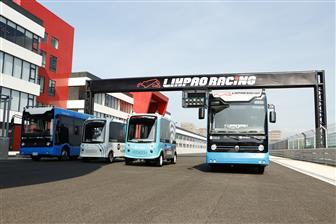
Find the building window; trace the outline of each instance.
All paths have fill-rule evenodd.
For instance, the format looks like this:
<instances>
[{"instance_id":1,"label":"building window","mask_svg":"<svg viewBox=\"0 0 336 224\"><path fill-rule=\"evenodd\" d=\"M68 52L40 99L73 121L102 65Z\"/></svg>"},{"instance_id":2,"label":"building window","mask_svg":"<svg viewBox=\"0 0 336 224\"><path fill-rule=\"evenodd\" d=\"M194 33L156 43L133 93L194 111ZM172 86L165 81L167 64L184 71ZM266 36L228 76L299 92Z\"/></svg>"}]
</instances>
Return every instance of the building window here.
<instances>
[{"instance_id":1,"label":"building window","mask_svg":"<svg viewBox=\"0 0 336 224\"><path fill-rule=\"evenodd\" d=\"M5 37L6 29L7 24L6 26L6 20L5 18L0 16L0 36L4 38Z\"/></svg>"},{"instance_id":2,"label":"building window","mask_svg":"<svg viewBox=\"0 0 336 224\"><path fill-rule=\"evenodd\" d=\"M26 29L25 36L25 48L26 48L30 50L34 49L32 48L33 42L33 34L27 30Z\"/></svg>"},{"instance_id":3,"label":"building window","mask_svg":"<svg viewBox=\"0 0 336 224\"><path fill-rule=\"evenodd\" d=\"M33 35L32 48L35 53L38 53L39 49L39 37L37 35Z\"/></svg>"},{"instance_id":4,"label":"building window","mask_svg":"<svg viewBox=\"0 0 336 224\"><path fill-rule=\"evenodd\" d=\"M11 106L11 110L14 111L19 111L19 105L20 101L19 103L20 97L20 92L15 90L12 90L12 95Z\"/></svg>"},{"instance_id":5,"label":"building window","mask_svg":"<svg viewBox=\"0 0 336 224\"><path fill-rule=\"evenodd\" d=\"M33 64L29 63L18 58L0 51L0 72L23 80L25 81L29 81L34 83L36 82L37 72L37 66Z\"/></svg>"},{"instance_id":6,"label":"building window","mask_svg":"<svg viewBox=\"0 0 336 224\"><path fill-rule=\"evenodd\" d=\"M20 26L13 22L5 18L0 16L0 36L3 38L7 39L7 40L17 44L27 49L37 52L39 51L39 46L40 38L36 35Z\"/></svg>"},{"instance_id":7,"label":"building window","mask_svg":"<svg viewBox=\"0 0 336 224\"><path fill-rule=\"evenodd\" d=\"M21 78L22 68L22 60L18 58L14 58L14 65L13 76L20 79Z\"/></svg>"},{"instance_id":8,"label":"building window","mask_svg":"<svg viewBox=\"0 0 336 224\"><path fill-rule=\"evenodd\" d=\"M31 106L30 107L34 106L36 101L36 97L34 95L28 94L28 102L27 106Z\"/></svg>"},{"instance_id":9,"label":"building window","mask_svg":"<svg viewBox=\"0 0 336 224\"><path fill-rule=\"evenodd\" d=\"M35 65L31 64L30 65L30 71L29 82L35 83L36 82L37 70Z\"/></svg>"},{"instance_id":10,"label":"building window","mask_svg":"<svg viewBox=\"0 0 336 224\"><path fill-rule=\"evenodd\" d=\"M68 89L68 99L71 100L81 100L85 99L86 92L85 87L85 86L69 86Z\"/></svg>"},{"instance_id":11,"label":"building window","mask_svg":"<svg viewBox=\"0 0 336 224\"><path fill-rule=\"evenodd\" d=\"M38 83L40 86L40 93L44 93L44 86L45 78L42 76L38 76Z\"/></svg>"},{"instance_id":12,"label":"building window","mask_svg":"<svg viewBox=\"0 0 336 224\"><path fill-rule=\"evenodd\" d=\"M58 49L58 39L54 38L56 37L51 37L51 44L53 48Z\"/></svg>"},{"instance_id":13,"label":"building window","mask_svg":"<svg viewBox=\"0 0 336 224\"><path fill-rule=\"evenodd\" d=\"M45 67L46 65L46 52L41 50L42 62L42 67Z\"/></svg>"},{"instance_id":14,"label":"building window","mask_svg":"<svg viewBox=\"0 0 336 224\"><path fill-rule=\"evenodd\" d=\"M20 100L20 104L19 111L23 111L24 110L24 106L25 108L28 104L28 94L26 93L21 92Z\"/></svg>"},{"instance_id":15,"label":"building window","mask_svg":"<svg viewBox=\"0 0 336 224\"><path fill-rule=\"evenodd\" d=\"M94 99L95 103L102 105L103 99L102 100L103 96L102 98L103 94L99 93L94 95Z\"/></svg>"},{"instance_id":16,"label":"building window","mask_svg":"<svg viewBox=\"0 0 336 224\"><path fill-rule=\"evenodd\" d=\"M7 20L6 35L6 39L8 39L10 41L15 43L16 29L16 24L12 22Z\"/></svg>"},{"instance_id":17,"label":"building window","mask_svg":"<svg viewBox=\"0 0 336 224\"><path fill-rule=\"evenodd\" d=\"M4 62L4 66L3 73L11 76L12 75L13 67L13 56L9 55L10 54L5 54Z\"/></svg>"},{"instance_id":18,"label":"building window","mask_svg":"<svg viewBox=\"0 0 336 224\"><path fill-rule=\"evenodd\" d=\"M48 34L49 33L45 32L44 37L42 40L44 42L48 42Z\"/></svg>"},{"instance_id":19,"label":"building window","mask_svg":"<svg viewBox=\"0 0 336 224\"><path fill-rule=\"evenodd\" d=\"M24 47L25 37L25 32L24 28L23 28L19 26L17 26L16 33L16 44L20 45L20 46Z\"/></svg>"},{"instance_id":20,"label":"building window","mask_svg":"<svg viewBox=\"0 0 336 224\"><path fill-rule=\"evenodd\" d=\"M48 95L51 96L55 96L55 86L56 82L53 80L49 80L48 89Z\"/></svg>"},{"instance_id":21,"label":"building window","mask_svg":"<svg viewBox=\"0 0 336 224\"><path fill-rule=\"evenodd\" d=\"M24 61L23 62L22 77L23 80L28 81L29 81L30 73L30 64L28 62Z\"/></svg>"},{"instance_id":22,"label":"building window","mask_svg":"<svg viewBox=\"0 0 336 224\"><path fill-rule=\"evenodd\" d=\"M3 60L4 56L4 53L2 52L0 52L0 73L4 72L3 71L3 64L4 58Z\"/></svg>"},{"instance_id":23,"label":"building window","mask_svg":"<svg viewBox=\"0 0 336 224\"><path fill-rule=\"evenodd\" d=\"M56 72L57 68L57 57L56 57L52 55L50 57L49 68L51 71Z\"/></svg>"},{"instance_id":24,"label":"building window","mask_svg":"<svg viewBox=\"0 0 336 224\"><path fill-rule=\"evenodd\" d=\"M3 87L2 86L1 94L7 96L11 97L11 90L7 88ZM0 108L3 109L4 105L4 102L1 102L1 104Z\"/></svg>"}]
</instances>

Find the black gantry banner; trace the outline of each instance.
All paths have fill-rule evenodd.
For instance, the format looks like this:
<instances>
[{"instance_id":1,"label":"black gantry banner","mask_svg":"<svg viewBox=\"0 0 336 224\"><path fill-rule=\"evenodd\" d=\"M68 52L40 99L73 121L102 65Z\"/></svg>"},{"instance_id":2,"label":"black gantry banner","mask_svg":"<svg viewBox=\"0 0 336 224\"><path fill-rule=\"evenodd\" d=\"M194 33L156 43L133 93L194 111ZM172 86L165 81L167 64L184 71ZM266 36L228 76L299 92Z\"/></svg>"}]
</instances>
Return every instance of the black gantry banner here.
<instances>
[{"instance_id":1,"label":"black gantry banner","mask_svg":"<svg viewBox=\"0 0 336 224\"><path fill-rule=\"evenodd\" d=\"M192 89L198 90L205 89L228 89L261 88L288 88L311 87L317 84L317 71L303 71L299 72L284 72L262 73L242 73L220 74L188 75L160 76L128 78L105 79L101 80L90 80L88 84L88 90L94 93L119 92L155 91L172 91Z\"/></svg>"}]
</instances>

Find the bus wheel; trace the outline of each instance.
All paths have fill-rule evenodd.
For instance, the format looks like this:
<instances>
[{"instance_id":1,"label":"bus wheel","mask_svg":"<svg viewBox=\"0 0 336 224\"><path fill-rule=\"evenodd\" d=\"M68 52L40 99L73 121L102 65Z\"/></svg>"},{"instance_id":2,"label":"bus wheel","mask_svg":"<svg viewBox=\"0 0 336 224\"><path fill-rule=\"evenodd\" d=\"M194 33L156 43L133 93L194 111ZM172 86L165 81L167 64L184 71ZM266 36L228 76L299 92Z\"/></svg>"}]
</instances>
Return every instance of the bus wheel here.
<instances>
[{"instance_id":1,"label":"bus wheel","mask_svg":"<svg viewBox=\"0 0 336 224\"><path fill-rule=\"evenodd\" d=\"M69 159L69 157L68 150L66 149L62 149L61 156L59 158L60 160L65 161Z\"/></svg>"},{"instance_id":2,"label":"bus wheel","mask_svg":"<svg viewBox=\"0 0 336 224\"><path fill-rule=\"evenodd\" d=\"M133 161L133 160L129 158L125 158L125 164L127 165L131 165Z\"/></svg>"},{"instance_id":3,"label":"bus wheel","mask_svg":"<svg viewBox=\"0 0 336 224\"><path fill-rule=\"evenodd\" d=\"M175 153L173 158L170 160L171 164L176 164L177 160L177 154Z\"/></svg>"},{"instance_id":4,"label":"bus wheel","mask_svg":"<svg viewBox=\"0 0 336 224\"><path fill-rule=\"evenodd\" d=\"M31 156L31 159L34 161L39 161L41 157L39 156Z\"/></svg>"},{"instance_id":5,"label":"bus wheel","mask_svg":"<svg viewBox=\"0 0 336 224\"><path fill-rule=\"evenodd\" d=\"M158 157L156 162L157 166L162 167L163 165L163 157L161 153L159 157Z\"/></svg>"},{"instance_id":6,"label":"bus wheel","mask_svg":"<svg viewBox=\"0 0 336 224\"><path fill-rule=\"evenodd\" d=\"M257 169L257 173L259 174L263 174L265 169L265 166L258 166Z\"/></svg>"},{"instance_id":7,"label":"bus wheel","mask_svg":"<svg viewBox=\"0 0 336 224\"><path fill-rule=\"evenodd\" d=\"M111 151L110 151L107 158L107 162L112 163L114 160L113 152Z\"/></svg>"},{"instance_id":8,"label":"bus wheel","mask_svg":"<svg viewBox=\"0 0 336 224\"><path fill-rule=\"evenodd\" d=\"M209 170L212 171L216 171L217 169L217 165L215 164L208 164Z\"/></svg>"}]
</instances>

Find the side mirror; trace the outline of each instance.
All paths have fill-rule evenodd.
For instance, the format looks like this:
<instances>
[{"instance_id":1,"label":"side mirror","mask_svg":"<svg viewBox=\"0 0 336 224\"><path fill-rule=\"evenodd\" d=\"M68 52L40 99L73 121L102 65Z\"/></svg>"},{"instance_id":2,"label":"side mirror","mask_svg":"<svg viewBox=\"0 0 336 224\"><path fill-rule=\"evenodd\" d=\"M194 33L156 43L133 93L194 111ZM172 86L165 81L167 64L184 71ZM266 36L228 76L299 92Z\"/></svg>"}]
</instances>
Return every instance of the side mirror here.
<instances>
[{"instance_id":1,"label":"side mirror","mask_svg":"<svg viewBox=\"0 0 336 224\"><path fill-rule=\"evenodd\" d=\"M199 111L198 115L199 119L204 119L205 117L205 109L206 108L202 107L198 109L200 110Z\"/></svg>"},{"instance_id":2,"label":"side mirror","mask_svg":"<svg viewBox=\"0 0 336 224\"><path fill-rule=\"evenodd\" d=\"M269 119L270 123L276 123L276 112L274 111L270 111L269 115Z\"/></svg>"}]
</instances>

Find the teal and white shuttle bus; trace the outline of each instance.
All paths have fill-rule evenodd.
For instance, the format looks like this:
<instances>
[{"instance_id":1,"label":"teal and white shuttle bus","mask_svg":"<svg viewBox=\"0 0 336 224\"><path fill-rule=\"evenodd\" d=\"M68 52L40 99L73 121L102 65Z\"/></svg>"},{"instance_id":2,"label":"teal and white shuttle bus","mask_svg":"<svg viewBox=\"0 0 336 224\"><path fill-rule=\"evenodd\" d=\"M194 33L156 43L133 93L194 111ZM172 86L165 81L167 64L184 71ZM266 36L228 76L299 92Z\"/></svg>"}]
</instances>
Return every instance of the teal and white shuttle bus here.
<instances>
[{"instance_id":1,"label":"teal and white shuttle bus","mask_svg":"<svg viewBox=\"0 0 336 224\"><path fill-rule=\"evenodd\" d=\"M127 127L127 132L125 152L125 162L127 165L131 164L134 160L143 160L147 163L154 162L159 166L162 166L164 161L168 161L175 165L177 158L176 145L175 138L176 130L174 122L168 118L157 114L136 114L131 116L128 120Z\"/></svg>"}]
</instances>

